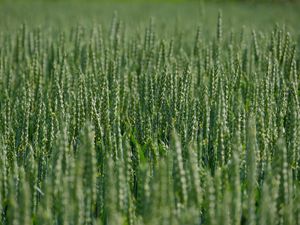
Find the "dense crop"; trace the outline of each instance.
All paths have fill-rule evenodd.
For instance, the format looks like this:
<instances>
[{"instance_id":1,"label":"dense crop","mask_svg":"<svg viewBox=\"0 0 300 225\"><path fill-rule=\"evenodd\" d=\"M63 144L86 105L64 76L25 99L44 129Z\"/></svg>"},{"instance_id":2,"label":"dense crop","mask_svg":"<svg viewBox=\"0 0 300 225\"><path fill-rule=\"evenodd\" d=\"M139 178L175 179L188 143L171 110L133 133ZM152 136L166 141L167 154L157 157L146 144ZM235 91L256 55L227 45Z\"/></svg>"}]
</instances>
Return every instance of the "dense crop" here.
<instances>
[{"instance_id":1,"label":"dense crop","mask_svg":"<svg viewBox=\"0 0 300 225\"><path fill-rule=\"evenodd\" d=\"M3 33L0 39L0 139L0 224L112 224L173 224L300 224L300 150L299 55L295 37L287 32L284 27L277 26L270 32L258 32L245 27L239 33L223 30L222 17L219 13L215 37L209 40L201 28L192 32L195 37L193 41L185 41L185 37L176 33L170 38L163 39L157 34L152 19L144 29L144 33L128 33L123 23L115 15L108 33L99 25L89 30L79 25L58 35L51 35L42 29L29 29L24 23L17 32Z\"/></svg>"}]
</instances>

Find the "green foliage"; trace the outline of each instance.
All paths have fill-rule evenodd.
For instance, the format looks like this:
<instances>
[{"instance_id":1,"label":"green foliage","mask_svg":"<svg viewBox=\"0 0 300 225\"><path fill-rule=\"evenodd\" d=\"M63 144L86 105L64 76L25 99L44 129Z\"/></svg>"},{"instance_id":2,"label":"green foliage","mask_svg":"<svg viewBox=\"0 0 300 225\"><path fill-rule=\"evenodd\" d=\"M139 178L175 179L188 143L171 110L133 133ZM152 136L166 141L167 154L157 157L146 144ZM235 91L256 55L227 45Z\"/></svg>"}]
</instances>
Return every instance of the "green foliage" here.
<instances>
[{"instance_id":1,"label":"green foliage","mask_svg":"<svg viewBox=\"0 0 300 225\"><path fill-rule=\"evenodd\" d=\"M142 224L213 224L300 224L300 197L299 176L300 148L299 57L296 34L287 32L286 27L276 26L269 32L245 27L240 31L225 29L224 14L220 11L212 33L207 33L203 24L183 35L178 31L182 28L177 23L174 34L165 36L158 32L153 18L137 32L131 32L116 13L113 18L109 29L97 24L91 28L80 25L73 27L65 26L60 34L42 27L34 29L24 23L18 30L4 33L0 36L0 160L0 224L123 224L127 225Z\"/></svg>"}]
</instances>

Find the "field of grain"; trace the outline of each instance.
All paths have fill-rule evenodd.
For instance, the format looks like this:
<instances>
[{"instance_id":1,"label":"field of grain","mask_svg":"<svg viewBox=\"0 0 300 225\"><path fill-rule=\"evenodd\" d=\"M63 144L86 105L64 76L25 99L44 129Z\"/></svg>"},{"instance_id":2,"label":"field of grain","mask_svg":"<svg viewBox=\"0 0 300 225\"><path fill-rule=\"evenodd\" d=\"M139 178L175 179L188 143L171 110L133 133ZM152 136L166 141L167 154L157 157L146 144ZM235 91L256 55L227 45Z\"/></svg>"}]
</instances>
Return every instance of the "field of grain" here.
<instances>
[{"instance_id":1,"label":"field of grain","mask_svg":"<svg viewBox=\"0 0 300 225\"><path fill-rule=\"evenodd\" d=\"M0 3L0 224L7 225L61 225L89 225L93 224L116 225L235 225L241 224L256 225L300 225L300 55L299 4L205 3L201 3L89 3Z\"/></svg>"}]
</instances>

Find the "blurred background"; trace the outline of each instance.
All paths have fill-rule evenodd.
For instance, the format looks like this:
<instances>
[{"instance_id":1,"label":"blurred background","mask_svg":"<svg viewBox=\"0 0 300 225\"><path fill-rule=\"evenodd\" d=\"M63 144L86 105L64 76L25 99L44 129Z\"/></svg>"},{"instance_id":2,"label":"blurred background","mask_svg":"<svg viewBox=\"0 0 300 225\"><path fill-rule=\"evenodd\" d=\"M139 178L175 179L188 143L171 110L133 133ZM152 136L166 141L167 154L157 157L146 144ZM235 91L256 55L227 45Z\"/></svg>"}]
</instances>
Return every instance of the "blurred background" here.
<instances>
[{"instance_id":1,"label":"blurred background","mask_svg":"<svg viewBox=\"0 0 300 225\"><path fill-rule=\"evenodd\" d=\"M37 27L46 27L59 30L66 26L71 27L81 24L87 27L91 27L95 24L102 24L105 29L109 27L113 15L117 13L119 18L126 24L126 29L132 30L132 32L138 32L145 23L149 23L150 18L154 18L155 25L157 29L166 35L173 32L179 27L183 35L185 31L191 30L195 30L198 26L202 26L202 30L211 33L211 28L215 31L218 11L222 11L224 23L224 28L231 30L240 29L244 26L261 30L273 29L274 25L286 26L286 29L292 32L300 33L300 0L202 0L96 0L17 0L13 1L7 0L0 0L0 27L2 31L19 28L21 24L25 22L28 26Z\"/></svg>"}]
</instances>

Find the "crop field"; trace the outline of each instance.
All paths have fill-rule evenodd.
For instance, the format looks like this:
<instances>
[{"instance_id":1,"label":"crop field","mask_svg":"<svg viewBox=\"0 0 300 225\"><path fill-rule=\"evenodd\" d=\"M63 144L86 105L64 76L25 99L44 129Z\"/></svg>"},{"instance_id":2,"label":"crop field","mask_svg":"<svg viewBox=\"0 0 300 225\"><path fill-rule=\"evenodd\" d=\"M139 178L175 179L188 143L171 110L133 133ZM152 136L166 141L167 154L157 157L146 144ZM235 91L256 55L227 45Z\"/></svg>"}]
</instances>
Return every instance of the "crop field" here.
<instances>
[{"instance_id":1,"label":"crop field","mask_svg":"<svg viewBox=\"0 0 300 225\"><path fill-rule=\"evenodd\" d=\"M183 225L300 225L300 24L300 5L296 3L212 3L202 2L102 3L57 2L29 3L21 1L15 4L5 1L0 4L0 225L7 225Z\"/></svg>"}]
</instances>

